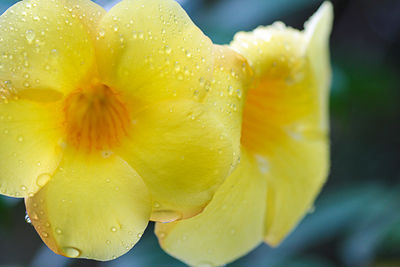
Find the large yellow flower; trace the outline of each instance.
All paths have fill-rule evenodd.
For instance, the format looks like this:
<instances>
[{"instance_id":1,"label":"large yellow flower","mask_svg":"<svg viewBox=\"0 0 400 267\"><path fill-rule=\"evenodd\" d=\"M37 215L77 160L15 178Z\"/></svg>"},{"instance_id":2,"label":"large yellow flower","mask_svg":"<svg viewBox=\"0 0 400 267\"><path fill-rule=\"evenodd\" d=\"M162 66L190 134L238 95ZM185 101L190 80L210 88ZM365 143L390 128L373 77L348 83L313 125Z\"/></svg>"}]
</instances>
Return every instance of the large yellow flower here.
<instances>
[{"instance_id":1,"label":"large yellow flower","mask_svg":"<svg viewBox=\"0 0 400 267\"><path fill-rule=\"evenodd\" d=\"M267 27L260 27L249 33L238 33L230 46L247 58L255 74L255 81L248 93L245 105L241 139L242 149L241 161L237 168L219 189L210 203L200 215L183 221L156 225L156 231L161 245L167 252L189 264L213 266L222 265L245 254L257 245L263 240L273 246L278 245L311 207L314 200L326 180L328 169L328 122L327 107L330 78L330 70L328 44L332 21L332 6L327 1L306 24L303 32L286 27L280 22Z\"/></svg>"},{"instance_id":2,"label":"large yellow flower","mask_svg":"<svg viewBox=\"0 0 400 267\"><path fill-rule=\"evenodd\" d=\"M170 221L191 217L199 213L208 203L219 186L235 167L240 155L240 134L243 100L252 74L246 60L228 47L215 46L191 21L178 4L172 0L124 0L107 13L99 6L88 0L25 0L8 9L0 18L0 194L26 198L27 210L33 224L43 240L55 252L66 256L108 260L119 256L128 251L139 239L149 220Z\"/></svg>"}]
</instances>

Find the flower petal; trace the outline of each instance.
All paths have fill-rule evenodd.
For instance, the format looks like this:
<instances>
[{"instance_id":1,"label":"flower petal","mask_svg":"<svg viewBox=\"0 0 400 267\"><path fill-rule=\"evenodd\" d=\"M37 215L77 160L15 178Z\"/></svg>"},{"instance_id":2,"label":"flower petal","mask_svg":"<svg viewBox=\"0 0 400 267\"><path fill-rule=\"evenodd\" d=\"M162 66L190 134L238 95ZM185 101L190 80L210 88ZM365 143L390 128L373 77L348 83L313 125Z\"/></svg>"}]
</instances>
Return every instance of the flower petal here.
<instances>
[{"instance_id":1,"label":"flower petal","mask_svg":"<svg viewBox=\"0 0 400 267\"><path fill-rule=\"evenodd\" d=\"M260 172L255 160L244 152L240 163L237 168L227 179L219 189L212 200L201 214L189 219L177 222L167 223L157 223L155 231L162 247L166 252L192 266L221 266L247 253L262 241L264 229L264 216L266 193L266 180Z\"/></svg>"},{"instance_id":2,"label":"flower petal","mask_svg":"<svg viewBox=\"0 0 400 267\"><path fill-rule=\"evenodd\" d=\"M115 156L107 158L96 158L79 155L67 150L59 169L48 184L44 187L34 196L26 200L27 210L33 224L43 240L54 252L69 257L77 257L101 260L109 260L128 252L140 238L148 223L151 210L151 200L147 189L140 177L126 162Z\"/></svg>"},{"instance_id":3,"label":"flower petal","mask_svg":"<svg viewBox=\"0 0 400 267\"><path fill-rule=\"evenodd\" d=\"M211 82L203 81L208 91L208 93L204 101L210 111L220 118L221 123L223 123L231 136L233 144L233 162L231 170L234 170L240 157L240 144L243 110L244 105L248 88L252 81L253 77L252 71L245 58L227 46L214 45L214 52L215 58L213 72L213 78Z\"/></svg>"},{"instance_id":4,"label":"flower petal","mask_svg":"<svg viewBox=\"0 0 400 267\"><path fill-rule=\"evenodd\" d=\"M273 154L266 156L264 160L261 156L260 159L261 163L267 172L267 201L265 231L265 241L269 244L274 246L279 244L292 230L306 213L313 209L313 203L327 177L329 166L329 151L328 142L326 138L311 141L305 140L298 140L287 138L284 142L280 143L274 150Z\"/></svg>"},{"instance_id":5,"label":"flower petal","mask_svg":"<svg viewBox=\"0 0 400 267\"><path fill-rule=\"evenodd\" d=\"M57 104L49 104L41 105L26 100L2 99L1 95L6 93L0 86L0 193L6 195L16 197L26 197L35 193L47 182L46 175L53 172L57 167L62 154L61 148L58 143L60 138L59 131L55 122L58 108Z\"/></svg>"},{"instance_id":6,"label":"flower petal","mask_svg":"<svg viewBox=\"0 0 400 267\"><path fill-rule=\"evenodd\" d=\"M1 56L0 67L0 80L8 82L20 97L43 101L51 101L60 99L63 94L79 87L80 83L93 71L95 62L95 52L91 35L95 23L105 12L102 8L90 1L82 0L69 1L59 0L55 1L45 0L20 1L7 10L0 18L0 52Z\"/></svg>"},{"instance_id":7,"label":"flower petal","mask_svg":"<svg viewBox=\"0 0 400 267\"><path fill-rule=\"evenodd\" d=\"M212 75L213 61L212 43L193 23L176 1L170 0L124 0L113 7L101 21L97 45L98 51L100 73L105 83L110 87L129 94L134 98L136 106L146 105L161 100L181 98L191 98L199 101L205 97L207 91L202 81L210 80Z\"/></svg>"},{"instance_id":8,"label":"flower petal","mask_svg":"<svg viewBox=\"0 0 400 267\"><path fill-rule=\"evenodd\" d=\"M328 113L327 109L330 74L328 55L328 40L332 16L332 10L330 4L326 3L312 20L305 33L286 27L280 22L268 27L261 27L250 33L239 33L231 46L247 58L255 73L255 81L253 88L249 90L244 112L242 136L242 143L246 150L256 155L260 160L260 167L268 177L268 191L265 240L272 245L278 245L310 208L314 199L320 190L327 177L329 156L328 141ZM322 36L310 38L310 31Z\"/></svg>"},{"instance_id":9,"label":"flower petal","mask_svg":"<svg viewBox=\"0 0 400 267\"><path fill-rule=\"evenodd\" d=\"M133 114L133 128L130 134L129 140L121 145L120 149L115 152L127 161L141 176L147 185L154 199L152 220L161 221L170 221L190 217L200 212L211 199L214 193L229 173L233 159L232 138L230 132L214 113L210 112L205 105L188 100L174 102L170 101L156 103Z\"/></svg>"}]
</instances>

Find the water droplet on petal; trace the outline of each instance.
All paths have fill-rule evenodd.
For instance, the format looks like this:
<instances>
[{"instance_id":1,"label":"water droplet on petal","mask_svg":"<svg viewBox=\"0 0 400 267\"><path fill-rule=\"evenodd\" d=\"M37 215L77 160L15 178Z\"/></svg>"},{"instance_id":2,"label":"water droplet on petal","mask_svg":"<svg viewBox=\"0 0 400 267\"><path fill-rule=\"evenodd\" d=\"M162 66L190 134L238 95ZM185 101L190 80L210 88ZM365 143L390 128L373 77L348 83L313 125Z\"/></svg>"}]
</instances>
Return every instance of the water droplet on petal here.
<instances>
[{"instance_id":1,"label":"water droplet on petal","mask_svg":"<svg viewBox=\"0 0 400 267\"><path fill-rule=\"evenodd\" d=\"M72 247L67 247L63 249L64 252L67 257L75 258L80 256L81 252L77 249Z\"/></svg>"},{"instance_id":2,"label":"water droplet on petal","mask_svg":"<svg viewBox=\"0 0 400 267\"><path fill-rule=\"evenodd\" d=\"M62 234L62 230L60 228L56 228L55 231L58 235L61 235Z\"/></svg>"},{"instance_id":3,"label":"water droplet on petal","mask_svg":"<svg viewBox=\"0 0 400 267\"><path fill-rule=\"evenodd\" d=\"M35 32L32 30L27 30L25 34L25 36L29 44L31 44L35 38L36 36Z\"/></svg>"},{"instance_id":4,"label":"water droplet on petal","mask_svg":"<svg viewBox=\"0 0 400 267\"><path fill-rule=\"evenodd\" d=\"M31 224L32 222L27 212L26 211L25 218L26 223Z\"/></svg>"},{"instance_id":5,"label":"water droplet on petal","mask_svg":"<svg viewBox=\"0 0 400 267\"><path fill-rule=\"evenodd\" d=\"M197 267L211 267L215 266L215 265L209 262L202 262L198 264Z\"/></svg>"},{"instance_id":6,"label":"water droplet on petal","mask_svg":"<svg viewBox=\"0 0 400 267\"><path fill-rule=\"evenodd\" d=\"M113 232L117 232L117 228L116 227L112 227L111 230Z\"/></svg>"},{"instance_id":7,"label":"water droplet on petal","mask_svg":"<svg viewBox=\"0 0 400 267\"><path fill-rule=\"evenodd\" d=\"M51 179L51 175L46 173L44 174L39 175L36 182L38 186L42 187L47 184L47 182Z\"/></svg>"}]
</instances>

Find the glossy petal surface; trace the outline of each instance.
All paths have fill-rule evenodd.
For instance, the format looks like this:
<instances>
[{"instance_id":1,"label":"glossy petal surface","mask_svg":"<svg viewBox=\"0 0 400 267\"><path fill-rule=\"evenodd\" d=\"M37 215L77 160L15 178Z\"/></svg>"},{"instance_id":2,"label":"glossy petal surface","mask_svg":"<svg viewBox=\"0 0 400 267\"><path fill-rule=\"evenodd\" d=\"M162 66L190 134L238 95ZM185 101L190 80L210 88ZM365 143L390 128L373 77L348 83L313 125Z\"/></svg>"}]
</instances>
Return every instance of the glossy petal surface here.
<instances>
[{"instance_id":1,"label":"glossy petal surface","mask_svg":"<svg viewBox=\"0 0 400 267\"><path fill-rule=\"evenodd\" d=\"M15 100L11 95L5 96L9 93L4 88L0 88L0 192L6 195L16 197L26 197L33 194L46 184L47 180L43 179L43 174L53 173L57 166L60 160L62 151L59 145L59 130L56 123L57 105L52 104L42 105L25 100ZM6 99L1 99L2 95Z\"/></svg>"},{"instance_id":2,"label":"glossy petal surface","mask_svg":"<svg viewBox=\"0 0 400 267\"><path fill-rule=\"evenodd\" d=\"M33 0L19 2L5 12L0 18L0 52L2 56L0 62L0 80L8 82L21 97L43 102L58 100L65 94L78 87L95 69L95 53L91 34L94 30L95 21L102 16L104 11L95 4L89 1L67 1ZM86 17L92 18L91 22Z\"/></svg>"},{"instance_id":3,"label":"glossy petal surface","mask_svg":"<svg viewBox=\"0 0 400 267\"><path fill-rule=\"evenodd\" d=\"M219 119L203 105L192 101L167 101L155 104L133 114L133 128L129 139L116 153L126 160L143 178L154 198L152 220L163 221L170 221L190 217L200 212L203 207L209 202L217 188L227 176L231 168L233 151L230 133Z\"/></svg>"},{"instance_id":4,"label":"glossy petal surface","mask_svg":"<svg viewBox=\"0 0 400 267\"><path fill-rule=\"evenodd\" d=\"M138 174L123 160L115 156L105 158L83 157L69 150L64 157L60 167L48 184L44 187L33 197L26 200L27 210L33 224L43 240L53 251L64 256L86 258L101 260L109 260L128 252L140 238L147 225L151 210L151 202L148 190Z\"/></svg>"},{"instance_id":5,"label":"glossy petal surface","mask_svg":"<svg viewBox=\"0 0 400 267\"><path fill-rule=\"evenodd\" d=\"M206 89L201 81L210 79L212 75L213 61L213 51L211 42L193 23L176 1L170 0L124 0L112 8L102 20L99 26L99 32L97 45L100 71L101 76L107 85L130 95L135 100L135 106L140 106L163 100L181 98L201 100L206 94Z\"/></svg>"},{"instance_id":6,"label":"glossy petal surface","mask_svg":"<svg viewBox=\"0 0 400 267\"><path fill-rule=\"evenodd\" d=\"M163 249L172 255L192 266L218 266L223 265L245 254L261 242L264 229L264 216L266 192L266 180L260 172L256 160L244 153L240 163L236 169L218 190L211 202L202 213L192 218L183 221L163 224L158 222L155 230Z\"/></svg>"}]
</instances>

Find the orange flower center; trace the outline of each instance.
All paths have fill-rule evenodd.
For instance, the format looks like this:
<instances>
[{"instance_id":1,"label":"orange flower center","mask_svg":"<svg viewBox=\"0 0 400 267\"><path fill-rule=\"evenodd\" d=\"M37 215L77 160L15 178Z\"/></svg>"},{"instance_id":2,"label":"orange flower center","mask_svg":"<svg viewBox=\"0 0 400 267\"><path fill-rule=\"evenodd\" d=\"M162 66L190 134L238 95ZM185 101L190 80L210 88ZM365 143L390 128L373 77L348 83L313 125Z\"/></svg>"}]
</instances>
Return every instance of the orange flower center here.
<instances>
[{"instance_id":1,"label":"orange flower center","mask_svg":"<svg viewBox=\"0 0 400 267\"><path fill-rule=\"evenodd\" d=\"M122 138L127 136L130 125L130 118L128 110L125 104L121 99L120 95L111 88L103 84L97 84L88 88L79 89L72 93L66 98L64 107L65 121L64 125L66 130L67 142L78 149L84 149L90 152L95 151L111 149L119 144Z\"/></svg>"}]
</instances>

